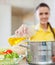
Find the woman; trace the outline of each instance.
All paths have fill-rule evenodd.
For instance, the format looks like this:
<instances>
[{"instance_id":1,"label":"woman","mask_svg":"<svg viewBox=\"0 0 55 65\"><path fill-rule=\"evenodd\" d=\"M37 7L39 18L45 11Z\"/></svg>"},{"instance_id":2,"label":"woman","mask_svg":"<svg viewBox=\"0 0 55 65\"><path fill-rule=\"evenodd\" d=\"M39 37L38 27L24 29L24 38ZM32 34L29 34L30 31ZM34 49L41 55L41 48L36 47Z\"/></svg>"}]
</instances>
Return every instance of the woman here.
<instances>
[{"instance_id":1,"label":"woman","mask_svg":"<svg viewBox=\"0 0 55 65\"><path fill-rule=\"evenodd\" d=\"M38 13L36 15L38 14L39 20L39 24L35 25L37 26L31 27L31 28L35 30L35 35L34 33L31 37L30 32L31 31L32 33L32 30L26 25L25 24L21 25L21 27L16 30L15 33L17 36L20 35L22 37L26 35L28 35L30 38L30 40L35 41L55 41L55 29L53 28L52 27L49 22L48 19L49 21L50 13L50 9L48 5L44 3L40 3L38 7L37 6L36 10ZM24 51L26 51L25 49ZM22 50L21 52L23 52ZM23 51L23 48L22 49ZM54 52L54 54L55 54L55 53Z\"/></svg>"},{"instance_id":2,"label":"woman","mask_svg":"<svg viewBox=\"0 0 55 65\"><path fill-rule=\"evenodd\" d=\"M53 28L52 27L49 22L48 19L49 21L50 13L50 9L48 5L44 3L41 3L36 9L37 13L38 11L39 22L40 24L35 25L37 26L31 27L31 28L35 30L35 34L33 33L31 37L30 32L30 31L33 32L27 25L23 24L20 28L15 31L15 33L18 37L18 35L22 37L26 35L27 36L29 36L31 41L55 41L55 29ZM25 48L21 48L21 50L18 51L19 54L19 51L21 51L22 54L24 52L25 54L26 49ZM54 63L55 61L54 62L55 56L54 57L55 53L54 51L53 54L53 58L52 56ZM19 49L21 47L17 48ZM37 15L37 14L36 13L36 15Z\"/></svg>"},{"instance_id":3,"label":"woman","mask_svg":"<svg viewBox=\"0 0 55 65\"><path fill-rule=\"evenodd\" d=\"M55 29L53 28L52 27L48 21L50 14L50 9L48 5L44 3L42 3L35 9L39 12L38 13L40 23L37 28L37 24L34 28L36 30L34 35L31 37L30 36L30 40L35 41L54 41L55 39ZM15 31L16 36L17 35L24 36L25 34L29 35L29 33L28 29L29 29L26 25L22 25L19 29ZM36 15L37 15L37 14L36 13ZM31 30L30 29L30 31L31 31Z\"/></svg>"}]
</instances>

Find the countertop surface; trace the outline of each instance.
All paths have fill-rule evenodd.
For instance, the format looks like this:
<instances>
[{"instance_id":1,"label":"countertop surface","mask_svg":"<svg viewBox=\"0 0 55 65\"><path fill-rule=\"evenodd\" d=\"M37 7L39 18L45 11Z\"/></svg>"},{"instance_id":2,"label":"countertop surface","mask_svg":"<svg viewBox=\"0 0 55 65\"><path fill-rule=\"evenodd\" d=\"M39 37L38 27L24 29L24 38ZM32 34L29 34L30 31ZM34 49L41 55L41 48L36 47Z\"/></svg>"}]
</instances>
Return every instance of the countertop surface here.
<instances>
[{"instance_id":1,"label":"countertop surface","mask_svg":"<svg viewBox=\"0 0 55 65\"><path fill-rule=\"evenodd\" d=\"M22 59L24 60L20 61L18 65L29 65L26 60L27 59ZM51 64L48 65L55 65L55 63ZM42 65L44 65L43 63Z\"/></svg>"},{"instance_id":2,"label":"countertop surface","mask_svg":"<svg viewBox=\"0 0 55 65\"><path fill-rule=\"evenodd\" d=\"M24 60L20 61L18 65L29 65L26 61L26 59L22 59Z\"/></svg>"}]
</instances>

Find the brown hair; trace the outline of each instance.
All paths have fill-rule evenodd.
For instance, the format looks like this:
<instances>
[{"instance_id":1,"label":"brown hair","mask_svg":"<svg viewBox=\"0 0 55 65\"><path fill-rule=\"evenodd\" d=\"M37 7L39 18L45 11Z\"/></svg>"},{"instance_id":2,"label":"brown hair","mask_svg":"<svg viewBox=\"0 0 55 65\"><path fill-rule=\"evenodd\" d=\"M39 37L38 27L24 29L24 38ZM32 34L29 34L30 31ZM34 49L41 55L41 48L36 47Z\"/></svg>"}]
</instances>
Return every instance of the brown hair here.
<instances>
[{"instance_id":1,"label":"brown hair","mask_svg":"<svg viewBox=\"0 0 55 65\"><path fill-rule=\"evenodd\" d=\"M50 26L50 29L53 34L54 39L55 41L55 33L52 27L48 21L47 25Z\"/></svg>"},{"instance_id":2,"label":"brown hair","mask_svg":"<svg viewBox=\"0 0 55 65\"><path fill-rule=\"evenodd\" d=\"M45 3L41 3L37 6L36 10L40 7L46 7L50 10L49 6Z\"/></svg>"}]
</instances>

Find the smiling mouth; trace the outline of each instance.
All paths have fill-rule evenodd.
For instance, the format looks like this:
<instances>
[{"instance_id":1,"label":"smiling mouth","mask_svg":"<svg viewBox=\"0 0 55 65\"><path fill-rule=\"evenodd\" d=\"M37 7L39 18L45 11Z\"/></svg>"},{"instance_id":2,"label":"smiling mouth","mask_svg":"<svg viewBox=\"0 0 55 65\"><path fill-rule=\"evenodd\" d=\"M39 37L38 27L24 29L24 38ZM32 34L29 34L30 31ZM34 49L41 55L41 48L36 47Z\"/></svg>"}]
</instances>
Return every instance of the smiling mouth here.
<instances>
[{"instance_id":1,"label":"smiling mouth","mask_svg":"<svg viewBox=\"0 0 55 65\"><path fill-rule=\"evenodd\" d=\"M47 18L43 18L42 20L49 20Z\"/></svg>"}]
</instances>

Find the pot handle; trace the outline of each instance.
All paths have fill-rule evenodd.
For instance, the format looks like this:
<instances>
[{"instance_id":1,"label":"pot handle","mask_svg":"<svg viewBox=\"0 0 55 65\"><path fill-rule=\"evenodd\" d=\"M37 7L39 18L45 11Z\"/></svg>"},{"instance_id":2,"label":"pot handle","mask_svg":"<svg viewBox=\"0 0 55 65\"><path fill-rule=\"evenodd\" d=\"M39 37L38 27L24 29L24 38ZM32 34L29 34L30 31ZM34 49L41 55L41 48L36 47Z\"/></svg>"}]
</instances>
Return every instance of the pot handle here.
<instances>
[{"instance_id":1,"label":"pot handle","mask_svg":"<svg viewBox=\"0 0 55 65\"><path fill-rule=\"evenodd\" d=\"M29 44L20 44L19 46L27 48L31 47L30 46ZM26 40L21 43L26 43L30 42Z\"/></svg>"}]
</instances>

